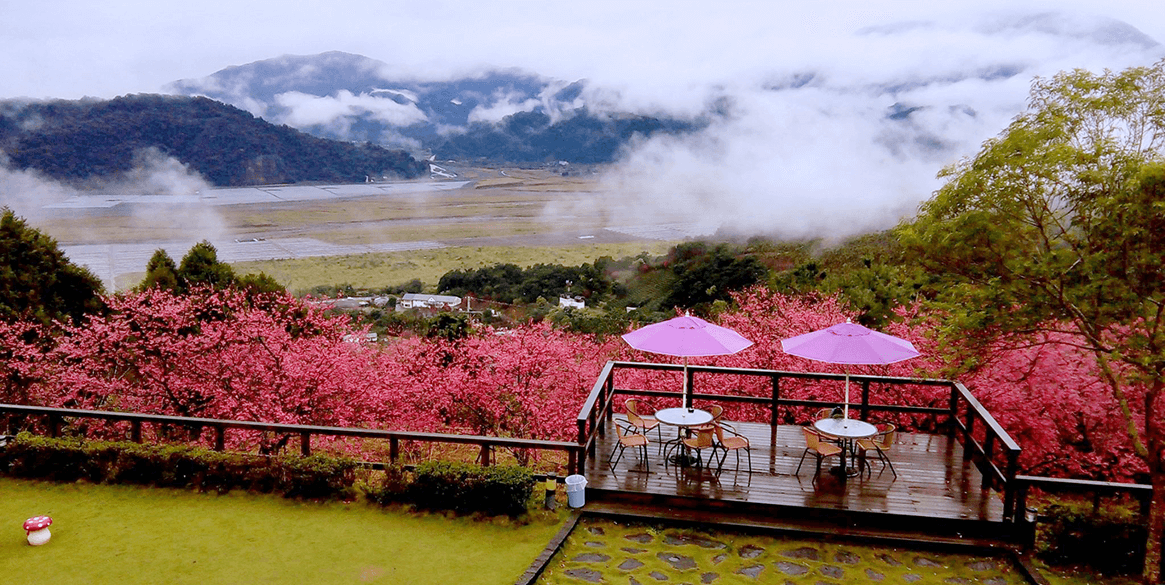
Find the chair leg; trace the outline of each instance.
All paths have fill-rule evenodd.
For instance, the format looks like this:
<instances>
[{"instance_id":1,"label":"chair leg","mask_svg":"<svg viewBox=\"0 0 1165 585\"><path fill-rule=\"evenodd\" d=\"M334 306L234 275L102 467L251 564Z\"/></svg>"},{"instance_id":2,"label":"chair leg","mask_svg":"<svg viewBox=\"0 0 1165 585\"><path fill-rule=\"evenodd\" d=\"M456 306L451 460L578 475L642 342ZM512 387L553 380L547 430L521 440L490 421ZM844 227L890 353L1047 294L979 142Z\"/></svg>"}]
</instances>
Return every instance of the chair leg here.
<instances>
[{"instance_id":1,"label":"chair leg","mask_svg":"<svg viewBox=\"0 0 1165 585\"><path fill-rule=\"evenodd\" d=\"M809 452L808 448L804 450L800 461L798 466L795 472L795 475L799 475L799 472L803 463L805 457Z\"/></svg>"},{"instance_id":2,"label":"chair leg","mask_svg":"<svg viewBox=\"0 0 1165 585\"><path fill-rule=\"evenodd\" d=\"M879 449L878 452L879 458L883 461L884 465L889 467L895 479L897 478L897 474L889 458Z\"/></svg>"},{"instance_id":3,"label":"chair leg","mask_svg":"<svg viewBox=\"0 0 1165 585\"><path fill-rule=\"evenodd\" d=\"M610 466L613 470L623 455L625 448L622 443L618 443L612 451L608 458L608 462ZM615 456L616 451L618 451L618 457Z\"/></svg>"}]
</instances>

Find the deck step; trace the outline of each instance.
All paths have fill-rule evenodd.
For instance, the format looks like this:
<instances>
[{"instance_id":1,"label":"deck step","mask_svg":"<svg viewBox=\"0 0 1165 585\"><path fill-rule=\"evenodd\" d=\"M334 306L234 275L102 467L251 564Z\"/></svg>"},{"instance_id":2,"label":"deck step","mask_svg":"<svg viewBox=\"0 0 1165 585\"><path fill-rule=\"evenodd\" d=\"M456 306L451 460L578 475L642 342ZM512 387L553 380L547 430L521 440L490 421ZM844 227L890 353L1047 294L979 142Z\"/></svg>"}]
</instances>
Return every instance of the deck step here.
<instances>
[{"instance_id":1,"label":"deck step","mask_svg":"<svg viewBox=\"0 0 1165 585\"><path fill-rule=\"evenodd\" d=\"M582 511L588 514L632 522L664 521L670 523L710 526L732 531L768 533L815 539L840 540L853 540L888 546L967 548L982 550L1014 550L1017 545L1016 540L998 531L981 534L925 530L912 530L901 527L887 528L874 525L859 525L834 519L788 516L775 516L716 510L685 509L645 505L631 502L588 499Z\"/></svg>"}]
</instances>

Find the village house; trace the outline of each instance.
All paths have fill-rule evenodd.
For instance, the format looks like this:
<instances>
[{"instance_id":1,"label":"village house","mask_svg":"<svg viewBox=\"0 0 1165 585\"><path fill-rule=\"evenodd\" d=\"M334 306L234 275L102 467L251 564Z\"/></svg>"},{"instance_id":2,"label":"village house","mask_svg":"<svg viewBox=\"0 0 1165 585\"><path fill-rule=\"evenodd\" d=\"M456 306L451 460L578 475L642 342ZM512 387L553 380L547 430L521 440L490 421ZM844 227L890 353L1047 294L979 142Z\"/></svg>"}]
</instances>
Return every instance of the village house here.
<instances>
[{"instance_id":1,"label":"village house","mask_svg":"<svg viewBox=\"0 0 1165 585\"><path fill-rule=\"evenodd\" d=\"M410 293L406 293L397 304L398 310L417 309L457 310L461 304L461 298L456 296Z\"/></svg>"}]
</instances>

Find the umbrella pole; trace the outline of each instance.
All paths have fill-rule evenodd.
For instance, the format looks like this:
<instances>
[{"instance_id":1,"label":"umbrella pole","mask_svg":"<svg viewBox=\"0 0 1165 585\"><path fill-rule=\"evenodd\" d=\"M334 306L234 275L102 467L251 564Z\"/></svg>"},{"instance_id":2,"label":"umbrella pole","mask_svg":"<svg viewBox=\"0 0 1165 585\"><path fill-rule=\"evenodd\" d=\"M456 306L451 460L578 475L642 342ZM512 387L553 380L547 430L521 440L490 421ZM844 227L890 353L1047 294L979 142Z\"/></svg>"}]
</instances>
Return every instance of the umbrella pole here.
<instances>
[{"instance_id":1,"label":"umbrella pole","mask_svg":"<svg viewBox=\"0 0 1165 585\"><path fill-rule=\"evenodd\" d=\"M683 394L682 398L683 402L682 406L686 407L690 406L689 396L688 394L689 390L688 383L688 366L686 357L684 358L683 381Z\"/></svg>"},{"instance_id":2,"label":"umbrella pole","mask_svg":"<svg viewBox=\"0 0 1165 585\"><path fill-rule=\"evenodd\" d=\"M849 382L848 365L845 369L845 393L844 414L844 418L848 419L849 395Z\"/></svg>"}]
</instances>

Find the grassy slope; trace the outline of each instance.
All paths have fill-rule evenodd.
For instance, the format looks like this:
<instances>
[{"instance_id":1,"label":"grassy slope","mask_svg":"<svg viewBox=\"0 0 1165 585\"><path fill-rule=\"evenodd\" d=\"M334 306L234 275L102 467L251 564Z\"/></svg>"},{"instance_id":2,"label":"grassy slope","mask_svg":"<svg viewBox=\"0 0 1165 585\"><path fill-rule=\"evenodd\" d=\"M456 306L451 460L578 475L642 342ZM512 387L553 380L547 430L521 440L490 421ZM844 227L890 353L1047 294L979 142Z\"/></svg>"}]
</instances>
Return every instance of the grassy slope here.
<instances>
[{"instance_id":1,"label":"grassy slope","mask_svg":"<svg viewBox=\"0 0 1165 585\"><path fill-rule=\"evenodd\" d=\"M461 247L336 257L325 257L241 263L232 266L239 273L265 272L293 292L304 292L317 285L335 285L350 284L358 288L379 288L402 284L418 278L427 286L434 287L442 275L453 269L470 269L502 263L511 263L525 267L540 263L576 266L607 256L618 259L646 252L653 256L665 254L675 242L635 242L619 244L594 244L564 247ZM142 277L138 274L135 285Z\"/></svg>"},{"instance_id":2,"label":"grassy slope","mask_svg":"<svg viewBox=\"0 0 1165 585\"><path fill-rule=\"evenodd\" d=\"M478 521L388 511L361 503L301 503L276 497L233 493L221 496L173 490L120 486L45 483L0 478L0 574L5 584L138 583L202 584L207 583L328 583L493 584L514 582L560 527L560 516L540 516L524 527L502 521ZM26 518L46 513L54 518L51 542L41 547L28 547L21 525Z\"/></svg>"}]
</instances>

